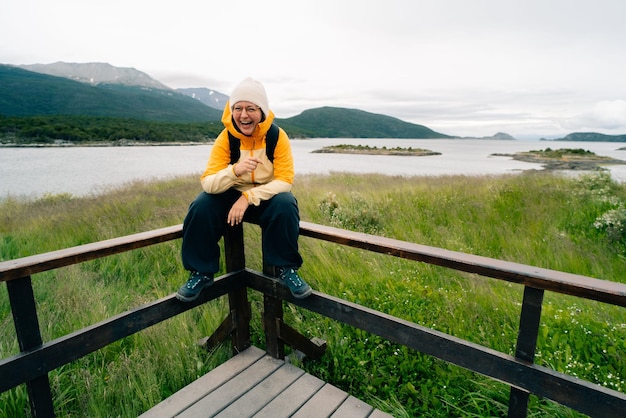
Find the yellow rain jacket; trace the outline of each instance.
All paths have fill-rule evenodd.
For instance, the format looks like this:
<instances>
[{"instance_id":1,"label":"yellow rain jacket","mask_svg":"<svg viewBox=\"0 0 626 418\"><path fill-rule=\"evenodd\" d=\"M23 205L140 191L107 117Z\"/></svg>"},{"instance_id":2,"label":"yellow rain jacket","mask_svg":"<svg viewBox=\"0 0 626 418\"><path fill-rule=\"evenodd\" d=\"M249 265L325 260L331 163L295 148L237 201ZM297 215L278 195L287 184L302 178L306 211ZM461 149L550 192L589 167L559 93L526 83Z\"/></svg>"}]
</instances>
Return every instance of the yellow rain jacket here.
<instances>
[{"instance_id":1,"label":"yellow rain jacket","mask_svg":"<svg viewBox=\"0 0 626 418\"><path fill-rule=\"evenodd\" d=\"M230 104L227 103L223 112L222 121L225 127L215 141L205 170L201 177L201 183L204 191L211 194L217 194L222 193L231 188L241 191L246 197L251 205L258 206L261 201L268 200L278 193L291 191L294 177L294 163L288 136L281 127L274 153L273 163L266 155L266 135L275 117L274 113L270 110L264 121L258 124L252 136L248 137L237 130L232 119ZM250 156L260 159L262 163L258 165L254 172L237 177L230 162L230 147L228 132L240 140L240 161Z\"/></svg>"}]
</instances>

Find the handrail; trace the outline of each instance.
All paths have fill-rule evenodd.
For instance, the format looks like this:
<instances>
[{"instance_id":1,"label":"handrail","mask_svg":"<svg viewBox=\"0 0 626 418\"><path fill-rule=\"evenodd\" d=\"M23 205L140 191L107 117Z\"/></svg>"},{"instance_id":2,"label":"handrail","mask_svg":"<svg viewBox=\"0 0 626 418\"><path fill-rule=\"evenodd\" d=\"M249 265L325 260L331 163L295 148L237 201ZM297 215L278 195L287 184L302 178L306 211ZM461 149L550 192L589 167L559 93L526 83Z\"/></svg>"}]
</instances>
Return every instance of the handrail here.
<instances>
[{"instance_id":1,"label":"handrail","mask_svg":"<svg viewBox=\"0 0 626 418\"><path fill-rule=\"evenodd\" d=\"M182 224L173 226L101 241L16 259L0 262L0 282L19 278L42 272L120 253L175 239L182 237Z\"/></svg>"},{"instance_id":2,"label":"handrail","mask_svg":"<svg viewBox=\"0 0 626 418\"><path fill-rule=\"evenodd\" d=\"M585 276L484 257L382 237L305 222L301 222L300 234L305 236L411 260L418 261L493 278L512 282L539 289L547 290L626 307L626 284L593 278Z\"/></svg>"},{"instance_id":3,"label":"handrail","mask_svg":"<svg viewBox=\"0 0 626 418\"><path fill-rule=\"evenodd\" d=\"M333 319L378 335L395 342L507 383L512 386L509 416L525 416L527 396L532 393L549 398L587 414L626 410L626 394L618 392L535 365L533 361L544 290L555 292L626 307L626 284L609 281L468 254L305 222L300 222L300 235L312 238L516 283L525 286L516 355L512 356L424 327L318 292L304 300L295 300L287 291L268 276L247 269L242 265L243 239L229 238L227 242L227 274L216 280L216 284L197 301L188 305L178 303L172 295L119 315L50 342L41 342L30 275L180 238L182 234L182 224L27 257L0 262L0 282L7 282L13 315L28 320L15 320L21 354L0 360L0 375L12 377L0 383L0 393L21 383L34 384L28 392L49 390L47 372L122 338L227 293L231 302L243 309L247 309L245 286L263 292L266 298L266 309L281 317L282 309L271 304L285 300ZM266 331L281 339L280 333L289 331L288 326L280 324L282 317L268 320L267 324L280 328ZM240 333L237 344L245 344L247 331L239 324L233 325ZM31 398L31 407L46 411L46 405L36 405ZM237 320L249 320L245 311ZM445 350L436 350L439 345L449 347Z\"/></svg>"},{"instance_id":4,"label":"handrail","mask_svg":"<svg viewBox=\"0 0 626 418\"><path fill-rule=\"evenodd\" d=\"M511 262L418 244L301 221L300 226L300 235L375 252L477 274L542 289L626 307L626 284ZM182 237L182 224L163 228L31 256L0 262L0 282L18 278L131 250L148 246Z\"/></svg>"},{"instance_id":5,"label":"handrail","mask_svg":"<svg viewBox=\"0 0 626 418\"><path fill-rule=\"evenodd\" d=\"M472 342L423 326L350 302L325 294L314 291L312 296L299 300L291 298L283 288L277 287L267 278L253 271L245 270L248 286L274 298L287 299L294 304L332 319L418 351L518 388L540 395L587 414L604 417L613 416L612 412L626 408L626 395L590 382L576 378ZM591 398L595 399L592 405L587 401Z\"/></svg>"},{"instance_id":6,"label":"handrail","mask_svg":"<svg viewBox=\"0 0 626 418\"><path fill-rule=\"evenodd\" d=\"M173 294L117 315L49 342L44 343L35 348L4 359L0 360L0 373L3 377L0 381L0 392L8 390L26 381L32 380L44 373L49 372L139 331L194 308L199 305L215 299L228 293L241 282L242 271L221 276L207 292L203 292L199 299L191 303L180 304Z\"/></svg>"}]
</instances>

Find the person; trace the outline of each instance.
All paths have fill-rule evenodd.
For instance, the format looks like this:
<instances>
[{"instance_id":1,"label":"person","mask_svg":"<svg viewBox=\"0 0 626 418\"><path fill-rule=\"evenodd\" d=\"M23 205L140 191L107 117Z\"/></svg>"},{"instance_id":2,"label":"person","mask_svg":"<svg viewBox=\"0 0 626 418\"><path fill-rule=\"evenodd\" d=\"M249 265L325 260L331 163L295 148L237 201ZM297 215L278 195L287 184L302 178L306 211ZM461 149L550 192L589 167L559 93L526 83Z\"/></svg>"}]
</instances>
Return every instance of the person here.
<instances>
[{"instance_id":1,"label":"person","mask_svg":"<svg viewBox=\"0 0 626 418\"><path fill-rule=\"evenodd\" d=\"M264 86L256 79L246 78L233 89L222 115L223 130L215 140L205 171L201 176L202 191L190 205L183 223L182 262L189 275L187 282L179 288L176 295L179 300L187 302L197 299L203 289L213 284L214 274L218 272L220 252L218 243L226 228L240 224L245 220L256 220L262 229L262 246L263 262L278 271L278 281L287 286L295 298L305 298L312 293L311 287L299 276L298 271L303 262L298 246L300 215L297 201L291 190L294 178L294 163L289 139L285 131L280 128L272 160L268 157L266 151L266 135L274 120L274 113L270 110ZM240 157L232 164L229 134L240 141Z\"/></svg>"}]
</instances>

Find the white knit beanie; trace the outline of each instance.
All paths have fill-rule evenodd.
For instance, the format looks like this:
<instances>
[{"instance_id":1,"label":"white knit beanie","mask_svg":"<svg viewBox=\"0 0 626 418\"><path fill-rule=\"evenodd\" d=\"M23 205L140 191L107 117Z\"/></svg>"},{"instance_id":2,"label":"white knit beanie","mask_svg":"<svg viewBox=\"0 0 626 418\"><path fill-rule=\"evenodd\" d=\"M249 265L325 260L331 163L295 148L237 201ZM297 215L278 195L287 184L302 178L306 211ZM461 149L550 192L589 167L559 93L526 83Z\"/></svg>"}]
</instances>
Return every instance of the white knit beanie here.
<instances>
[{"instance_id":1,"label":"white knit beanie","mask_svg":"<svg viewBox=\"0 0 626 418\"><path fill-rule=\"evenodd\" d=\"M230 96L230 103L231 109L237 102L246 101L253 103L261 108L263 114L267 116L269 113L269 106L267 96L263 85L258 81L248 77L241 82L235 87Z\"/></svg>"}]
</instances>

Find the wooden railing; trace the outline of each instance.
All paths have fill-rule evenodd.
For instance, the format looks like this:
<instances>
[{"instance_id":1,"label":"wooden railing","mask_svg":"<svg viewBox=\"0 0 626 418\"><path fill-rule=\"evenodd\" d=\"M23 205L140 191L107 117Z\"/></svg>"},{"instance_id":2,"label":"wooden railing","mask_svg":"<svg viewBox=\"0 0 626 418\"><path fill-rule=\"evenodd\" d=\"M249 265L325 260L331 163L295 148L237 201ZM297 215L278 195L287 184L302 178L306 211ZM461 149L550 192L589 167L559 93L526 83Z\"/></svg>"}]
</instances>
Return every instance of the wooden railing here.
<instances>
[{"instance_id":1,"label":"wooden railing","mask_svg":"<svg viewBox=\"0 0 626 418\"><path fill-rule=\"evenodd\" d=\"M215 284L203 292L199 299L191 303L180 303L173 294L51 341L42 341L31 280L34 274L171 240L181 238L180 225L9 261L0 262L0 281L6 282L20 350L19 354L0 360L0 393L25 383L28 390L33 416L55 416L48 376L49 372L132 334L224 295L229 295L230 313L214 333L204 340L210 347L230 337L235 352L250 346L250 305L247 299L247 287L264 294L263 319L267 352L277 358L284 358L285 343L312 357L323 355L325 344L317 340L309 340L283 322L283 300L301 307L510 385L509 417L526 417L529 394L545 397L591 416L622 416L626 408L626 394L537 365L533 363L545 290L626 307L626 285L598 279L462 253L314 224L301 221L300 234L308 237L520 284L525 287L515 357L507 354L319 292L303 300L295 300L287 290L273 279L265 265L262 273L245 268L243 227L229 228L225 238L226 274L216 279Z\"/></svg>"}]
</instances>

